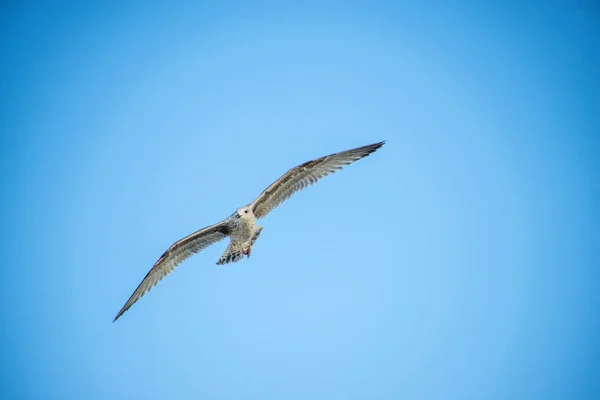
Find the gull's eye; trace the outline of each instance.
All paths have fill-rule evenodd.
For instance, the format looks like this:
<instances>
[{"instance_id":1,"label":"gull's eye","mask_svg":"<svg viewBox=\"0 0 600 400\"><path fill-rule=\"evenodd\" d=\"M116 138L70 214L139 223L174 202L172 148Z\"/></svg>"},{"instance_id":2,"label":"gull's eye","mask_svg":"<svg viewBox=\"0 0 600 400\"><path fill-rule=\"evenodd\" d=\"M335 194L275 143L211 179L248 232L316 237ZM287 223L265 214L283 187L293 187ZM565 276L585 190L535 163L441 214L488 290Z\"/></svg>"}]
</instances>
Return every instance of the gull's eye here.
<instances>
[{"instance_id":1,"label":"gull's eye","mask_svg":"<svg viewBox=\"0 0 600 400\"><path fill-rule=\"evenodd\" d=\"M248 210L243 211L247 214L248 212Z\"/></svg>"}]
</instances>

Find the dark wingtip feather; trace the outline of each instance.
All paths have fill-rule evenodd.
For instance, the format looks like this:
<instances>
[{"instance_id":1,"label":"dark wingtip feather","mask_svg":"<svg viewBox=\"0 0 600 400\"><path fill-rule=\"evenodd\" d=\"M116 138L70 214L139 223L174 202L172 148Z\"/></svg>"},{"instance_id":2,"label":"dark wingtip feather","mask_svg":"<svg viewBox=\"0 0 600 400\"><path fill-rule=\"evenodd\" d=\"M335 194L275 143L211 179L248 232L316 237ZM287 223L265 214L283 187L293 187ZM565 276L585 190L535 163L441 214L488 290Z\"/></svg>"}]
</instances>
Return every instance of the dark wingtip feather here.
<instances>
[{"instance_id":1,"label":"dark wingtip feather","mask_svg":"<svg viewBox=\"0 0 600 400\"><path fill-rule=\"evenodd\" d=\"M360 147L354 150L363 150L364 152L363 158L364 157L368 155L369 155L377 150L383 146L386 142L385 140L380 142L379 142L361 147Z\"/></svg>"},{"instance_id":2,"label":"dark wingtip feather","mask_svg":"<svg viewBox=\"0 0 600 400\"><path fill-rule=\"evenodd\" d=\"M370 146L373 146L374 150L376 150L382 147L386 142L386 140L383 140L383 141L376 143Z\"/></svg>"},{"instance_id":3,"label":"dark wingtip feather","mask_svg":"<svg viewBox=\"0 0 600 400\"><path fill-rule=\"evenodd\" d=\"M128 309L129 308L125 309L126 308L120 310L120 311L113 320L113 323L117 321Z\"/></svg>"}]
</instances>

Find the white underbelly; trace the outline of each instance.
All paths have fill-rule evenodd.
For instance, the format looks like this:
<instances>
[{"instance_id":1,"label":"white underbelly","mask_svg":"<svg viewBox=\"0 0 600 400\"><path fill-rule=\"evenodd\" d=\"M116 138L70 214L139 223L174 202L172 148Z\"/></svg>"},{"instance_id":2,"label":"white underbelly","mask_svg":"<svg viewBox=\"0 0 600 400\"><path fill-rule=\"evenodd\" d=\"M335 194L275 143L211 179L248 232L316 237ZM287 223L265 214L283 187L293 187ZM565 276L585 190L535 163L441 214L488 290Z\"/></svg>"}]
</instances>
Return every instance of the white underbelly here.
<instances>
[{"instance_id":1,"label":"white underbelly","mask_svg":"<svg viewBox=\"0 0 600 400\"><path fill-rule=\"evenodd\" d=\"M254 235L256 228L256 224L251 221L244 220L240 219L230 228L230 236L231 240L235 243L244 244L250 241Z\"/></svg>"}]
</instances>

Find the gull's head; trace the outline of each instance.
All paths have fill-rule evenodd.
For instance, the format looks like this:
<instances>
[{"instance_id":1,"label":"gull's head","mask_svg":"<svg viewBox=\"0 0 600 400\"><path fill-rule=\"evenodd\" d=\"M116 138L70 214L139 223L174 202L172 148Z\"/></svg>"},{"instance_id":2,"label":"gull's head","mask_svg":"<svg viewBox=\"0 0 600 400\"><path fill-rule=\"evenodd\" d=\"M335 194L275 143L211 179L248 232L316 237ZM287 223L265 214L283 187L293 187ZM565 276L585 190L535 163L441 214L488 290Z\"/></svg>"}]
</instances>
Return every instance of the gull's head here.
<instances>
[{"instance_id":1,"label":"gull's head","mask_svg":"<svg viewBox=\"0 0 600 400\"><path fill-rule=\"evenodd\" d=\"M237 209L237 214L241 217L239 218L251 220L255 218L251 208L252 207L246 206Z\"/></svg>"}]
</instances>

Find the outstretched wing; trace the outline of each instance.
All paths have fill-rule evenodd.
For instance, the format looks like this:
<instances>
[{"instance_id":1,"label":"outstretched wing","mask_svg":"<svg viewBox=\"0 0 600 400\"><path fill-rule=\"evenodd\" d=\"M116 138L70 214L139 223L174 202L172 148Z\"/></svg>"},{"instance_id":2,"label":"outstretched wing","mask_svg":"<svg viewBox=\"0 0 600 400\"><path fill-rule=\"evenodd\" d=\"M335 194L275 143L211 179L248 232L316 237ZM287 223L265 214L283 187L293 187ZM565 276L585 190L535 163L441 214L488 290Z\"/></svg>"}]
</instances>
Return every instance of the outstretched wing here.
<instances>
[{"instance_id":1,"label":"outstretched wing","mask_svg":"<svg viewBox=\"0 0 600 400\"><path fill-rule=\"evenodd\" d=\"M337 171L350 164L362 158L367 156L383 146L385 141L333 154L310 161L291 169L261 193L257 199L250 205L254 214L258 218L262 218L290 197L295 193L313 184L322 178Z\"/></svg>"},{"instance_id":2,"label":"outstretched wing","mask_svg":"<svg viewBox=\"0 0 600 400\"><path fill-rule=\"evenodd\" d=\"M175 269L181 262L209 246L227 237L229 233L226 220L219 223L200 230L174 243L158 260L142 281L126 303L116 316L114 322L143 296L149 291L161 280Z\"/></svg>"}]
</instances>

